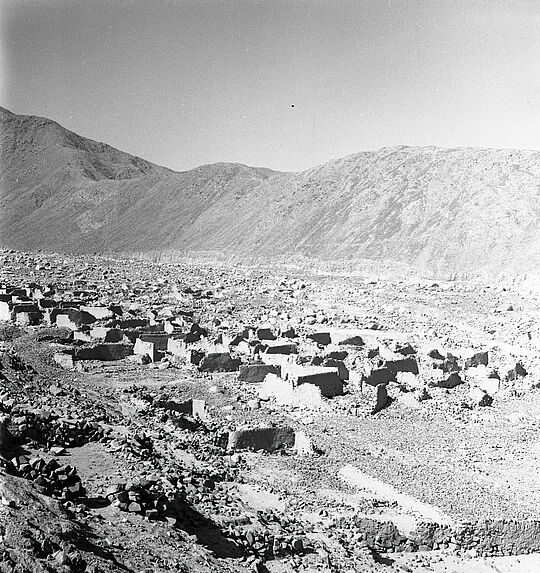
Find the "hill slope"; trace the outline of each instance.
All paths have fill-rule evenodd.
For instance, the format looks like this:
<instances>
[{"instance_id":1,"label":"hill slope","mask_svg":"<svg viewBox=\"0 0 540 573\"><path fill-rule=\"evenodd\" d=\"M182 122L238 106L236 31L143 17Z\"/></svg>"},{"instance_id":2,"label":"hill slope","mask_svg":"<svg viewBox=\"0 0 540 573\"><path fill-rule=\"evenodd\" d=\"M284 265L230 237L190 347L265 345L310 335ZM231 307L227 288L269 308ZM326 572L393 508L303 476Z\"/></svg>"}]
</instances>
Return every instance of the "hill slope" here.
<instances>
[{"instance_id":1,"label":"hill slope","mask_svg":"<svg viewBox=\"0 0 540 573\"><path fill-rule=\"evenodd\" d=\"M389 260L410 263L436 275L472 275L504 271L526 272L540 268L540 153L530 151L394 147L356 154L301 173L282 173L236 164L215 164L177 173L96 142L83 138L46 119L16 115L2 111L0 152L2 164L0 204L0 243L14 248L85 252L198 251L220 251L258 255L286 255L299 253L318 258Z\"/></svg>"},{"instance_id":2,"label":"hill slope","mask_svg":"<svg viewBox=\"0 0 540 573\"><path fill-rule=\"evenodd\" d=\"M110 251L140 251L174 247L180 243L182 235L201 213L225 193L242 193L245 188L256 185L273 171L266 169L256 169L236 164L220 164L204 166L182 173L177 173L115 149L105 144L83 138L50 120L31 116L18 116L4 110L0 114L0 157L2 166L0 185L0 243L13 248L79 252Z\"/></svg>"}]
</instances>

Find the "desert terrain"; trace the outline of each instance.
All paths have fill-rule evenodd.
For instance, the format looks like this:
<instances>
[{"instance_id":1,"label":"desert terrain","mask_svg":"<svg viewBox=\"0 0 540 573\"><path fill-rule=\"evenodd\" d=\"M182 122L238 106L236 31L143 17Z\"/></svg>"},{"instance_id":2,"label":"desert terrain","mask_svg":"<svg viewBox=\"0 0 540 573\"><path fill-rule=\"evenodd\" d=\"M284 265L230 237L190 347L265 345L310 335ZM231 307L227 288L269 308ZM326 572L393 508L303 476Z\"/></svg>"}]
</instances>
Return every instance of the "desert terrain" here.
<instances>
[{"instance_id":1,"label":"desert terrain","mask_svg":"<svg viewBox=\"0 0 540 573\"><path fill-rule=\"evenodd\" d=\"M421 272L422 276L447 279L536 274L540 258L540 236L538 194L540 175L540 152L508 149L414 147L398 146L354 154L294 174L234 163L214 163L178 173L72 132L48 118L15 114L0 108L0 213L0 245L26 251L147 255L154 252L164 256L237 256L239 260L322 261L336 264L338 268L364 260L388 263Z\"/></svg>"},{"instance_id":2,"label":"desert terrain","mask_svg":"<svg viewBox=\"0 0 540 573\"><path fill-rule=\"evenodd\" d=\"M0 573L540 573L540 2L532 0L364 1L0 0Z\"/></svg>"},{"instance_id":3,"label":"desert terrain","mask_svg":"<svg viewBox=\"0 0 540 573\"><path fill-rule=\"evenodd\" d=\"M452 281L389 277L371 265L354 272L325 272L324 268L189 258L172 262L73 254L31 253L5 249L0 254L0 408L2 415L0 439L0 567L1 571L201 571L380 571L533 572L540 568L540 493L538 317L540 298L524 283L498 280Z\"/></svg>"}]
</instances>

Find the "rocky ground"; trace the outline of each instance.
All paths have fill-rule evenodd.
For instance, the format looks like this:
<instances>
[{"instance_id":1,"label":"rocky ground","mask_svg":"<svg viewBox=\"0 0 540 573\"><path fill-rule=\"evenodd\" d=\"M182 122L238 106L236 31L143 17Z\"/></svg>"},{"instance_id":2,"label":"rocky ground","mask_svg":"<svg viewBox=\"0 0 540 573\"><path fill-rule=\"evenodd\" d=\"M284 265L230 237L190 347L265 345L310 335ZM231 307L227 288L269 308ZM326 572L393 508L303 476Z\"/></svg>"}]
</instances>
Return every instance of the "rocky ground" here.
<instances>
[{"instance_id":1,"label":"rocky ground","mask_svg":"<svg viewBox=\"0 0 540 573\"><path fill-rule=\"evenodd\" d=\"M262 382L245 382L237 370L220 372L164 350L157 360L141 353L110 361L77 359L89 345L87 330L17 318L0 322L0 430L0 571L402 571L538 571L540 485L538 431L540 416L537 318L539 297L512 284L446 283L316 274L293 268L225 266L189 262L170 264L2 251L0 255L0 288L47 285L55 302L81 300L96 307L122 308L118 320L149 320L148 328L168 322L178 333L204 329L202 341L235 336L249 328L269 330L299 347L294 362L318 365L346 348L343 394L289 403L261 394ZM270 427L283 442L257 448L232 445L232 432ZM382 385L371 384L376 372L387 369L397 357L413 359L419 373L400 370ZM231 358L244 365L255 362L260 348L254 344L243 352L240 345L229 345ZM342 346L334 342L347 335L361 338L362 344ZM62 363L59 355L76 358Z\"/></svg>"}]
</instances>

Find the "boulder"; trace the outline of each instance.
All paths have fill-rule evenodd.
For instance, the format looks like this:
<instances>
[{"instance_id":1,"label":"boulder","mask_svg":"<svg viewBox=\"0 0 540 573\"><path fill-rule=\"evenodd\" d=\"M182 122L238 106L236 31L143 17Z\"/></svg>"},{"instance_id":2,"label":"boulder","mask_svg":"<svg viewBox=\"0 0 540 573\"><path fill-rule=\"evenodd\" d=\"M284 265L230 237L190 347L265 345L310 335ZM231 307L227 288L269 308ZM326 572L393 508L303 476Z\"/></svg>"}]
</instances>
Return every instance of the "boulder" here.
<instances>
[{"instance_id":1,"label":"boulder","mask_svg":"<svg viewBox=\"0 0 540 573\"><path fill-rule=\"evenodd\" d=\"M367 353L367 358L370 359L377 358L375 357L379 356L379 351L378 347L374 348L368 348Z\"/></svg>"},{"instance_id":2,"label":"boulder","mask_svg":"<svg viewBox=\"0 0 540 573\"><path fill-rule=\"evenodd\" d=\"M203 421L207 419L208 415L206 404L206 401L201 399L192 399L191 402L192 406L192 410L191 415Z\"/></svg>"},{"instance_id":3,"label":"boulder","mask_svg":"<svg viewBox=\"0 0 540 573\"><path fill-rule=\"evenodd\" d=\"M444 356L436 349L432 349L428 354L429 357L435 360L439 360L442 361L444 360Z\"/></svg>"},{"instance_id":4,"label":"boulder","mask_svg":"<svg viewBox=\"0 0 540 573\"><path fill-rule=\"evenodd\" d=\"M483 407L484 406L489 406L493 403L493 398L485 391L478 387L473 387L470 391L469 396L472 401L474 405Z\"/></svg>"},{"instance_id":5,"label":"boulder","mask_svg":"<svg viewBox=\"0 0 540 573\"><path fill-rule=\"evenodd\" d=\"M476 353L465 361L465 368L477 367L481 365L488 366L488 352L486 351Z\"/></svg>"},{"instance_id":6,"label":"boulder","mask_svg":"<svg viewBox=\"0 0 540 573\"><path fill-rule=\"evenodd\" d=\"M431 399L431 397L426 387L424 385L424 387L417 389L414 393L415 398L420 402Z\"/></svg>"},{"instance_id":7,"label":"boulder","mask_svg":"<svg viewBox=\"0 0 540 573\"><path fill-rule=\"evenodd\" d=\"M186 343L191 343L199 341L202 338L208 336L208 331L204 328L200 326L196 323L193 323L190 329L190 332L186 334L185 339Z\"/></svg>"},{"instance_id":8,"label":"boulder","mask_svg":"<svg viewBox=\"0 0 540 573\"><path fill-rule=\"evenodd\" d=\"M441 388L452 389L460 385L464 383L461 378L457 372L452 372L448 377L435 383L435 387L436 386Z\"/></svg>"},{"instance_id":9,"label":"boulder","mask_svg":"<svg viewBox=\"0 0 540 573\"><path fill-rule=\"evenodd\" d=\"M510 369L507 373L505 377L506 382L507 381L513 381L517 379L519 377L523 377L527 375L527 372L520 362L517 362L514 368Z\"/></svg>"}]
</instances>

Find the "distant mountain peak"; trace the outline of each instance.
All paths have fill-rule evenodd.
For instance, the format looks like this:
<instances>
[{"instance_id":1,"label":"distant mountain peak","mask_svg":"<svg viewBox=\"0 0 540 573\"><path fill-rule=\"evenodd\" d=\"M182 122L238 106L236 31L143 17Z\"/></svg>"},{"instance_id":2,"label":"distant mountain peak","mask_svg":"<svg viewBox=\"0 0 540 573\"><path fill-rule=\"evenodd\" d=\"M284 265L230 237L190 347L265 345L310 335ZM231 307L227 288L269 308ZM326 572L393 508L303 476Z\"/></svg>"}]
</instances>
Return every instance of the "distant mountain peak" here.
<instances>
[{"instance_id":1,"label":"distant mountain peak","mask_svg":"<svg viewBox=\"0 0 540 573\"><path fill-rule=\"evenodd\" d=\"M354 154L299 173L281 173L236 163L215 163L178 173L93 140L86 139L45 118L15 115L3 109L0 133L0 206L2 217L0 244L23 250L43 249L52 251L119 253L150 252L213 252L271 257L305 256L333 260L370 260L410 264L432 276L455 277L499 273L526 272L540 268L540 152L529 151L463 148L419 147L400 145Z\"/></svg>"}]
</instances>

